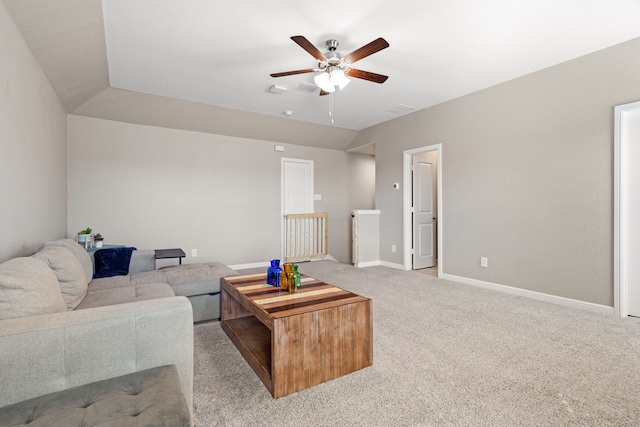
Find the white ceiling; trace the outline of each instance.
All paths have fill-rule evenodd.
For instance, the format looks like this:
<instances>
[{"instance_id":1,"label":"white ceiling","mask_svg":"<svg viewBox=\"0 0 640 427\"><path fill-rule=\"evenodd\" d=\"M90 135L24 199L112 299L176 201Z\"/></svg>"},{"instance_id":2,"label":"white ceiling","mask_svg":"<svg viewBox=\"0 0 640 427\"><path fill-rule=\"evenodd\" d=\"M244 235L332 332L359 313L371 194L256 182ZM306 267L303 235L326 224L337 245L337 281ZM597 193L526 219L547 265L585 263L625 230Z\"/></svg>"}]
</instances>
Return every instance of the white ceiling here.
<instances>
[{"instance_id":1,"label":"white ceiling","mask_svg":"<svg viewBox=\"0 0 640 427\"><path fill-rule=\"evenodd\" d=\"M392 119L414 109L422 109L639 36L640 0L367 0L324 0L320 2L293 0L266 1L262 0L102 0L109 87L280 117L288 110L294 111L289 119L329 125L332 100L336 127L358 130ZM77 22L95 22L100 9L83 6L100 0L3 0L49 77L73 71L61 69L59 58L43 59L45 53L57 50L50 42L62 32L74 32L73 52L78 58L92 58L97 65L105 50L86 42L88 30ZM289 38L301 34L323 51L326 39L335 38L340 41L339 52L346 54L379 37L386 38L390 47L356 63L357 68L390 76L383 85L355 79L342 91L331 97L296 90L303 83L313 84L313 73L274 79L270 73L316 67L317 61ZM268 90L275 83L289 88L283 94L273 94ZM74 99L93 97L98 86L83 98L75 87ZM52 82L64 102L66 88ZM37 13L56 7L57 13ZM90 40L102 39L94 34L99 18Z\"/></svg>"},{"instance_id":2,"label":"white ceiling","mask_svg":"<svg viewBox=\"0 0 640 427\"><path fill-rule=\"evenodd\" d=\"M420 109L640 36L640 1L603 0L599 1L571 0L376 0L360 1L330 0L317 1L281 0L274 2L259 0L214 1L208 0L103 0L110 82L113 87L278 116L291 109L294 119L330 125L331 97L295 90L302 83L313 83L313 73L273 79L270 73L316 67L317 61L289 38L294 35L303 35L323 52L326 39L335 38L340 41L339 51L346 54L379 37L385 38L391 46L357 63L357 68L391 76L383 85L355 79L333 98L335 126L361 129L399 116L393 112L403 105ZM268 89L275 83L289 88L284 94L271 94Z\"/></svg>"}]
</instances>

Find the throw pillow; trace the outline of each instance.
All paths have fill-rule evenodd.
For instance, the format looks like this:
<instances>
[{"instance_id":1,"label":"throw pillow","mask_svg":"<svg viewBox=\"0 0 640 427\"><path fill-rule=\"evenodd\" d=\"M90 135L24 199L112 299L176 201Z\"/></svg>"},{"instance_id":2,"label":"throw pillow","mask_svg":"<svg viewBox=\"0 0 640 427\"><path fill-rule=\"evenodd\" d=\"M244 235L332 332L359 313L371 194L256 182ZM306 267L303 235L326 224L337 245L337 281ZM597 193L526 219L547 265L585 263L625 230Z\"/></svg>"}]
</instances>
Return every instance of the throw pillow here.
<instances>
[{"instance_id":1,"label":"throw pillow","mask_svg":"<svg viewBox=\"0 0 640 427\"><path fill-rule=\"evenodd\" d=\"M67 307L63 298L55 275L44 261L31 257L20 257L8 260L0 265L0 320L5 319L53 313L66 311Z\"/></svg>"},{"instance_id":2,"label":"throw pillow","mask_svg":"<svg viewBox=\"0 0 640 427\"><path fill-rule=\"evenodd\" d=\"M86 295L88 288L88 283L82 266L72 252L67 247L61 246L47 246L32 256L32 257L40 259L47 263L56 276L59 283L59 286L66 304L67 308L71 310L75 309Z\"/></svg>"},{"instance_id":3,"label":"throw pillow","mask_svg":"<svg viewBox=\"0 0 640 427\"><path fill-rule=\"evenodd\" d=\"M84 248L72 239L60 239L58 240L45 242L40 248L39 250L45 247L50 246L62 246L68 248L74 255L78 260L82 266L85 273L87 283L91 282L93 275L93 264L91 257L88 253L85 248Z\"/></svg>"}]
</instances>

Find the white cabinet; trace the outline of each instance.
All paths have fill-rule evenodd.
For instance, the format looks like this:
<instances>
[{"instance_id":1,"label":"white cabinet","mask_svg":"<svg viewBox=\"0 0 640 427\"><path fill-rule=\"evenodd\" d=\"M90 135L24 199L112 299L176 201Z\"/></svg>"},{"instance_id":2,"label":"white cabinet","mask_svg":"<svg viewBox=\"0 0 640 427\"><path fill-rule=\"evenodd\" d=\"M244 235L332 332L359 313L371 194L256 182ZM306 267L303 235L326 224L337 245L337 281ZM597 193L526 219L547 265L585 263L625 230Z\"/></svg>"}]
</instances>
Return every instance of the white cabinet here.
<instances>
[{"instance_id":1,"label":"white cabinet","mask_svg":"<svg viewBox=\"0 0 640 427\"><path fill-rule=\"evenodd\" d=\"M352 224L353 252L352 257L354 266L359 267L366 267L380 264L380 240L379 236L380 230L380 210L352 210Z\"/></svg>"}]
</instances>

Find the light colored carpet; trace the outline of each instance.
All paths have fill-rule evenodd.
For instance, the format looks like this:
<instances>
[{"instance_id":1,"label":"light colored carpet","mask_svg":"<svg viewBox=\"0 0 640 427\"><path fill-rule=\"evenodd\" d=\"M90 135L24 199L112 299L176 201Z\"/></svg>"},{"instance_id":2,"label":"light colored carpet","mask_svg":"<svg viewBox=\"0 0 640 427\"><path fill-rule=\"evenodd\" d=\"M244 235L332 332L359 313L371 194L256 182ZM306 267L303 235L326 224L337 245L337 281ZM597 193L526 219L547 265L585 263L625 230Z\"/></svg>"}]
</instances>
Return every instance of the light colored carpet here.
<instances>
[{"instance_id":1,"label":"light colored carpet","mask_svg":"<svg viewBox=\"0 0 640 427\"><path fill-rule=\"evenodd\" d=\"M360 268L327 261L300 264L300 271L373 299L374 327L374 366L275 401L215 321L195 326L195 355L194 416L197 427L222 426L540 426L640 426L640 319L621 319L442 280L434 276L379 267Z\"/></svg>"}]
</instances>

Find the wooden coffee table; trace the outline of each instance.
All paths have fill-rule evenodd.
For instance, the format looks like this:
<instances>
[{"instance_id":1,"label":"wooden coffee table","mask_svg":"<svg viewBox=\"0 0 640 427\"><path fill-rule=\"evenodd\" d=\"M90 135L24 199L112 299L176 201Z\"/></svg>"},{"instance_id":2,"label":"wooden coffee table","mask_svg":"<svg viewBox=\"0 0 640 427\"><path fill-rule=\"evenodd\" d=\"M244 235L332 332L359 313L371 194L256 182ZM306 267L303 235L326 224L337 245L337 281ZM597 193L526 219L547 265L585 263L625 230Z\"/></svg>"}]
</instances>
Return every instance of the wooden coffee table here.
<instances>
[{"instance_id":1,"label":"wooden coffee table","mask_svg":"<svg viewBox=\"0 0 640 427\"><path fill-rule=\"evenodd\" d=\"M266 284L266 273L221 278L221 325L223 329L275 399L336 378L372 365L373 360L372 313L371 300L307 276L302 276L302 285L296 293L290 293Z\"/></svg>"}]
</instances>

